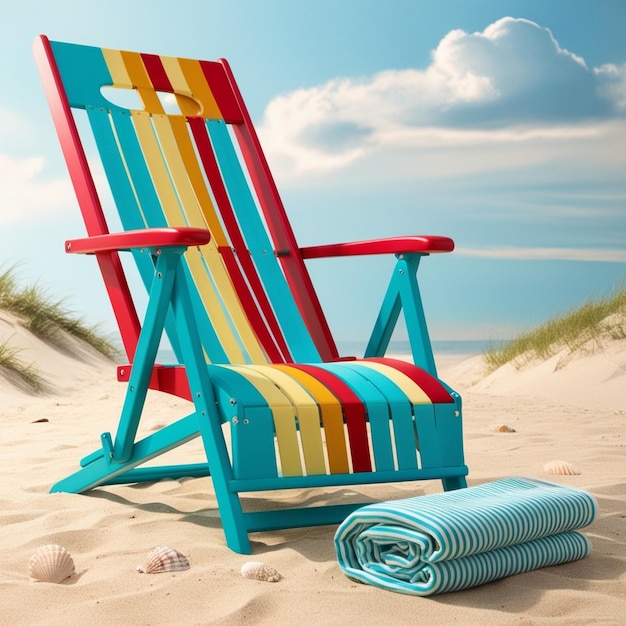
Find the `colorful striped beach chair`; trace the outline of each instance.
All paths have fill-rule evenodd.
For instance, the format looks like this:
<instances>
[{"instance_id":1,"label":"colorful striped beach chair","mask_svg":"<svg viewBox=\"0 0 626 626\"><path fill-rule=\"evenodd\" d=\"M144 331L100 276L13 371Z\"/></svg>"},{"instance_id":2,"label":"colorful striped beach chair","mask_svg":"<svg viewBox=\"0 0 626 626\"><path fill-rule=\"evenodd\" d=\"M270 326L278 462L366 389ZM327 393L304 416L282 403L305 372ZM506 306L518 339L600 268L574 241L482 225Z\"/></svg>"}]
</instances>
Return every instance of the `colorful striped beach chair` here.
<instances>
[{"instance_id":1,"label":"colorful striped beach chair","mask_svg":"<svg viewBox=\"0 0 626 626\"><path fill-rule=\"evenodd\" d=\"M430 253L450 252L455 245L448 237L411 236L302 248L298 247L245 105L226 61L210 62L54 42L41 35L34 43L35 55L88 236L66 242L66 252L95 255L116 317L128 364L118 367L118 378L128 385L115 434L102 433L98 450L82 459L80 469L51 487L53 491L83 492L102 485L211 475L228 547L242 553L250 552L249 532L339 522L360 504L343 503L276 511L243 511L240 494L256 491L436 479L448 490L465 487L460 396L438 379L416 278L419 261ZM305 265L307 259L368 254L392 254L392 276L363 359L340 357ZM143 438L136 437L149 388L193 401L193 411ZM148 461L201 436L207 463L157 466ZM384 356L400 314L404 317L415 364ZM128 279L119 252L132 256L150 298L141 320L137 311L134 281ZM124 107L108 101L103 86L132 92L142 104ZM157 353L164 333L176 358L172 364L157 363ZM93 168L104 169L108 187L105 193Z\"/></svg>"}]
</instances>

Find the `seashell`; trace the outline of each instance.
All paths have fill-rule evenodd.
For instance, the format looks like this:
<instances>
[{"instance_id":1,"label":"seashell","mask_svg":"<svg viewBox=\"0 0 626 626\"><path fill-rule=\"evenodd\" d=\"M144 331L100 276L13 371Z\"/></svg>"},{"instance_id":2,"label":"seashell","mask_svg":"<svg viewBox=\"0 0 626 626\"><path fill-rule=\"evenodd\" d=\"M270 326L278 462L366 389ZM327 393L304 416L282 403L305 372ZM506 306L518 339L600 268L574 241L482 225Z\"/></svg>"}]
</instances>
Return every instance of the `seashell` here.
<instances>
[{"instance_id":1,"label":"seashell","mask_svg":"<svg viewBox=\"0 0 626 626\"><path fill-rule=\"evenodd\" d=\"M140 573L153 574L186 570L190 568L190 564L188 558L177 550L167 546L158 546L149 552L143 564L136 567L136 570Z\"/></svg>"},{"instance_id":2,"label":"seashell","mask_svg":"<svg viewBox=\"0 0 626 626\"><path fill-rule=\"evenodd\" d=\"M41 546L32 556L29 561L29 575L34 581L41 582L59 583L67 579L75 573L75 566L72 558L68 551L62 546L53 544Z\"/></svg>"},{"instance_id":3,"label":"seashell","mask_svg":"<svg viewBox=\"0 0 626 626\"><path fill-rule=\"evenodd\" d=\"M493 432L505 432L509 433L516 432L516 429L505 424L494 424L490 426L490 431Z\"/></svg>"},{"instance_id":4,"label":"seashell","mask_svg":"<svg viewBox=\"0 0 626 626\"><path fill-rule=\"evenodd\" d=\"M568 462L561 460L556 460L548 463L544 466L543 470L546 474L555 475L580 475L581 473L574 465Z\"/></svg>"},{"instance_id":5,"label":"seashell","mask_svg":"<svg viewBox=\"0 0 626 626\"><path fill-rule=\"evenodd\" d=\"M241 575L245 578L268 582L276 582L282 579L281 574L273 567L262 562L252 561L244 563L241 569Z\"/></svg>"}]
</instances>

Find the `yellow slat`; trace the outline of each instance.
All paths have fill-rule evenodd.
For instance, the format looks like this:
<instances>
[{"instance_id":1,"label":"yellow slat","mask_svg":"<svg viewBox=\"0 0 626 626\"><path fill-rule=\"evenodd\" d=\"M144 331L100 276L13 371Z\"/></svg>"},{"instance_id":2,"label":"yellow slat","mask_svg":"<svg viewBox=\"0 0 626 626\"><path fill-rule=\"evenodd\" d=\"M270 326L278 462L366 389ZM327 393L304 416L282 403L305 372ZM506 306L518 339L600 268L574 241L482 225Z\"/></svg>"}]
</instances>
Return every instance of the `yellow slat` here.
<instances>
[{"instance_id":1,"label":"yellow slat","mask_svg":"<svg viewBox=\"0 0 626 626\"><path fill-rule=\"evenodd\" d=\"M253 362L264 363L266 358L257 338L253 331L218 251L216 246L226 243L224 234L199 171L193 148L189 143L186 150L181 151L180 147L190 141L184 119L180 117L160 115L151 117L161 150L180 202L163 208L169 224L173 225L182 219L190 226L206 228L205 217L211 216L209 228L212 234L212 240L201 249L209 271L223 305L231 319L232 324L226 329L220 326L218 333L220 339L225 335L224 346L232 362L241 362L245 360L241 355L240 341ZM211 283L207 280L206 269L201 262L189 267L202 295ZM233 325L240 340L230 340ZM200 199L196 192L201 194L207 211L203 212L200 205ZM196 189L192 184L191 174L195 172ZM217 237L213 236L214 228L217 232ZM207 200L210 206L206 206Z\"/></svg>"},{"instance_id":2,"label":"yellow slat","mask_svg":"<svg viewBox=\"0 0 626 626\"><path fill-rule=\"evenodd\" d=\"M108 69L112 77L114 84L118 87L132 89L134 86L126 68L121 52L122 51L102 48L102 52Z\"/></svg>"},{"instance_id":3,"label":"yellow slat","mask_svg":"<svg viewBox=\"0 0 626 626\"><path fill-rule=\"evenodd\" d=\"M246 316L217 248L227 246L228 242L214 208L190 138L185 119L181 116L165 114L138 53L108 50L104 55L115 82L137 89L147 111L155 114L149 117L141 112L133 112L133 120L169 226L184 225L206 228L207 223L213 239L202 248L202 257L190 250L186 256L191 273L214 324L221 343L230 361L245 362L244 350L252 362L267 363L267 358ZM192 89L198 92L203 99L202 106L216 115L219 111L198 62L166 57L160 57L173 88L191 96ZM197 104L194 100L192 114L198 114ZM207 277L205 261L212 278ZM154 130L158 137L158 142L154 136ZM191 78L191 86L186 76Z\"/></svg>"},{"instance_id":4,"label":"yellow slat","mask_svg":"<svg viewBox=\"0 0 626 626\"><path fill-rule=\"evenodd\" d=\"M254 370L263 374L282 390L290 399L294 406L298 420L304 459L307 474L325 474L326 470L321 433L319 408L315 400L301 384L284 371L270 366L256 366Z\"/></svg>"},{"instance_id":5,"label":"yellow slat","mask_svg":"<svg viewBox=\"0 0 626 626\"><path fill-rule=\"evenodd\" d=\"M183 115L188 116L194 116L199 115L202 109L202 104L193 98L192 91L185 78L178 59L174 57L166 56L159 56L174 91L177 103Z\"/></svg>"},{"instance_id":6,"label":"yellow slat","mask_svg":"<svg viewBox=\"0 0 626 626\"><path fill-rule=\"evenodd\" d=\"M308 373L287 365L274 365L273 367L284 371L303 385L316 400L320 408L324 430L330 473L349 473L349 464L343 418L343 410L341 404L333 394L319 381Z\"/></svg>"},{"instance_id":7,"label":"yellow slat","mask_svg":"<svg viewBox=\"0 0 626 626\"><path fill-rule=\"evenodd\" d=\"M181 70L187 84L190 88L194 98L201 103L202 107L201 115L206 118L211 119L223 119L223 116L211 91L203 72L199 61L187 59L178 59Z\"/></svg>"},{"instance_id":8,"label":"yellow slat","mask_svg":"<svg viewBox=\"0 0 626 626\"><path fill-rule=\"evenodd\" d=\"M161 154L161 149L157 141L149 115L141 112L133 112L132 116L140 143L158 195L170 226L186 225L180 209L179 200L170 182L170 174ZM239 344L234 334L221 302L206 272L199 254L190 249L186 256L187 261L207 310L229 360L236 362L241 362L245 360ZM211 249L210 241L207 248Z\"/></svg>"},{"instance_id":9,"label":"yellow slat","mask_svg":"<svg viewBox=\"0 0 626 626\"><path fill-rule=\"evenodd\" d=\"M299 449L294 407L291 402L274 383L257 371L255 367L247 366L232 365L228 367L244 375L266 400L272 412L274 423L282 473L286 476L302 476L303 472Z\"/></svg>"},{"instance_id":10,"label":"yellow slat","mask_svg":"<svg viewBox=\"0 0 626 626\"><path fill-rule=\"evenodd\" d=\"M229 246L229 243L217 214L205 182L204 177L197 159L193 144L191 140L185 119L179 116L169 116L169 121L174 138L184 164L185 170L199 206L192 205L193 212L189 216L190 225L195 225L196 222L204 228L208 224L212 239L218 247Z\"/></svg>"},{"instance_id":11,"label":"yellow slat","mask_svg":"<svg viewBox=\"0 0 626 626\"><path fill-rule=\"evenodd\" d=\"M161 114L165 112L156 92L153 88L142 61L140 54L135 52L122 51L120 53L134 89L138 92L146 111L155 114Z\"/></svg>"}]
</instances>

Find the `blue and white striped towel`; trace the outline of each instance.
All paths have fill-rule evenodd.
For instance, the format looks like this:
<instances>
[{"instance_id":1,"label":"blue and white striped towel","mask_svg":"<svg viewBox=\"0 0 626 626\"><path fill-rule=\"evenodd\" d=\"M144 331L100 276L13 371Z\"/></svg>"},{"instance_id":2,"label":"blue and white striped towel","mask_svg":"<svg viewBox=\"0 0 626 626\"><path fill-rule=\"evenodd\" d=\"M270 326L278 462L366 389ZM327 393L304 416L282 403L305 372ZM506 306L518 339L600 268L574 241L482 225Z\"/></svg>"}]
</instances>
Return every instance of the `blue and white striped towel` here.
<instances>
[{"instance_id":1,"label":"blue and white striped towel","mask_svg":"<svg viewBox=\"0 0 626 626\"><path fill-rule=\"evenodd\" d=\"M587 538L574 530L590 525L597 513L597 503L592 495L584 491L526 478L511 477L469 488L368 505L353 511L339 527L335 536L335 546L340 567L352 579L398 592L423 596L469 588L514 574L584 558L592 549Z\"/></svg>"}]
</instances>

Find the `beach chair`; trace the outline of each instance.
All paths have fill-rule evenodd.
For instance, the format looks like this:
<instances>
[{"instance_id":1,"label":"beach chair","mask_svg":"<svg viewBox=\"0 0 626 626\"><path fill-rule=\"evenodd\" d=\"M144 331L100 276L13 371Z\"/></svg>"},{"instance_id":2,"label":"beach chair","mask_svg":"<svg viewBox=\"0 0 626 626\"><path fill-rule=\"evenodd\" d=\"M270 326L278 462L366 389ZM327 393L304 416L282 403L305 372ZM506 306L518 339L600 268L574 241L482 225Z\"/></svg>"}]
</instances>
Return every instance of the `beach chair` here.
<instances>
[{"instance_id":1,"label":"beach chair","mask_svg":"<svg viewBox=\"0 0 626 626\"><path fill-rule=\"evenodd\" d=\"M441 480L445 490L464 487L467 470L463 457L461 397L438 379L416 277L419 261L430 253L451 252L455 244L448 237L412 236L299 248L241 95L226 61L209 62L54 42L41 35L34 43L35 56L88 236L66 242L66 252L96 256L118 325L128 364L118 366L118 379L128 384L115 435L102 433L98 450L82 459L79 470L54 485L51 490L80 493L102 485L211 475L227 545L241 554L251 552L248 532L338 523L361 502L260 511L242 510L241 495L250 492L432 479ZM363 358L340 357L305 265L306 259L388 254L392 276ZM138 439L137 433L149 388L193 401L193 411ZM200 436L208 462L156 466L152 460ZM384 356L401 312L408 335L415 364ZM142 103L126 107L108 101L104 88L114 87ZM164 333L176 357L171 364L156 361ZM134 288L146 286L149 296L140 320ZM126 259L135 263L141 280L129 278Z\"/></svg>"}]
</instances>

